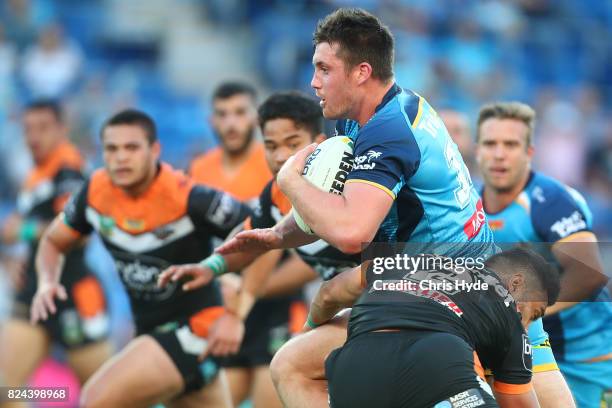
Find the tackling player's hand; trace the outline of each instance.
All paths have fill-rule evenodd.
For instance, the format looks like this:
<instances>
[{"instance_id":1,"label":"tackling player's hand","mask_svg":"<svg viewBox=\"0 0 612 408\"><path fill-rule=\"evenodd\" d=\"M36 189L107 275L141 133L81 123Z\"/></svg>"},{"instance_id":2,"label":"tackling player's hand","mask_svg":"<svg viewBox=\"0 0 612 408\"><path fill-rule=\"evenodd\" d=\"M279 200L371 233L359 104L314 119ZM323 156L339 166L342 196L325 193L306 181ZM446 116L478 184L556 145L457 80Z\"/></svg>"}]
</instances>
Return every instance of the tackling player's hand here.
<instances>
[{"instance_id":1,"label":"tackling player's hand","mask_svg":"<svg viewBox=\"0 0 612 408\"><path fill-rule=\"evenodd\" d=\"M182 285L182 290L187 291L199 288L209 283L214 277L214 273L209 267L198 264L186 264L184 265L179 265L171 266L163 271L158 278L158 286L163 288L170 282L176 282L182 279L186 278L188 281Z\"/></svg>"},{"instance_id":2,"label":"tackling player's hand","mask_svg":"<svg viewBox=\"0 0 612 408\"><path fill-rule=\"evenodd\" d=\"M54 298L57 298L63 301L67 300L67 295L65 287L59 283L43 283L38 289L33 299L31 307L31 314L30 319L33 324L41 320L47 320L50 314L55 314L57 310L55 304Z\"/></svg>"},{"instance_id":3,"label":"tackling player's hand","mask_svg":"<svg viewBox=\"0 0 612 408\"><path fill-rule=\"evenodd\" d=\"M272 249L277 249L281 247L282 243L282 238L281 234L271 228L264 229L254 229L240 232L234 237L216 249L215 252L224 255L240 252L265 252Z\"/></svg>"},{"instance_id":4,"label":"tackling player's hand","mask_svg":"<svg viewBox=\"0 0 612 408\"><path fill-rule=\"evenodd\" d=\"M301 176L308 157L317 147L317 143L312 143L299 151L288 159L280 169L277 176L277 183L281 190L284 190L294 177L299 177Z\"/></svg>"},{"instance_id":5,"label":"tackling player's hand","mask_svg":"<svg viewBox=\"0 0 612 408\"><path fill-rule=\"evenodd\" d=\"M212 327L208 337L208 346L206 351L199 357L200 361L204 360L207 355L220 356L225 356L237 353L240 347L244 334L244 323L239 317L232 313L227 312L219 318Z\"/></svg>"}]
</instances>

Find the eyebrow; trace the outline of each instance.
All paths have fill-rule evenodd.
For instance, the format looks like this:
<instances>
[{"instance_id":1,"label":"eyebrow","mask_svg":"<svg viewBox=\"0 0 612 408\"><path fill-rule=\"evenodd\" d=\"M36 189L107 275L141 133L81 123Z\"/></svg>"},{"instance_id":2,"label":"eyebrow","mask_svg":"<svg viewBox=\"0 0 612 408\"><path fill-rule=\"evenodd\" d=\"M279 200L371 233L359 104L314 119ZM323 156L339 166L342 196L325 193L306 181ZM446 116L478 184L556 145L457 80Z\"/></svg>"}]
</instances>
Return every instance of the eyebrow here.
<instances>
[{"instance_id":1,"label":"eyebrow","mask_svg":"<svg viewBox=\"0 0 612 408\"><path fill-rule=\"evenodd\" d=\"M297 134L292 134L288 136L283 139L285 141L290 141L291 139L298 138L299 136L299 134L295 133Z\"/></svg>"}]
</instances>

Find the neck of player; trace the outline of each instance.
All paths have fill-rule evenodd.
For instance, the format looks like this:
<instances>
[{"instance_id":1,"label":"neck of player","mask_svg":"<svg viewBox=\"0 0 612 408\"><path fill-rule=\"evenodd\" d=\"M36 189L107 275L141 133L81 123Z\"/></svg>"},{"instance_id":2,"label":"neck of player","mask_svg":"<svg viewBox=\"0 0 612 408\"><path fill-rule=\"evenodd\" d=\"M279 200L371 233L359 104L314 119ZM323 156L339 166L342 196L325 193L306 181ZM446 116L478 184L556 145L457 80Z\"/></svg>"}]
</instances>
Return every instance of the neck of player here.
<instances>
[{"instance_id":1,"label":"neck of player","mask_svg":"<svg viewBox=\"0 0 612 408\"><path fill-rule=\"evenodd\" d=\"M141 195L147 191L153 183L156 178L161 170L161 163L155 163L154 167L152 167L141 181L131 186L124 188L125 193L133 197L137 197Z\"/></svg>"},{"instance_id":2,"label":"neck of player","mask_svg":"<svg viewBox=\"0 0 612 408\"><path fill-rule=\"evenodd\" d=\"M223 166L228 170L234 169L244 163L250 156L250 154L255 144L255 139L253 136L248 143L244 148L237 152L231 153L224 148L222 158Z\"/></svg>"},{"instance_id":3,"label":"neck of player","mask_svg":"<svg viewBox=\"0 0 612 408\"><path fill-rule=\"evenodd\" d=\"M359 124L362 127L370 120L375 113L376 109L382 102L384 97L394 84L394 80L393 79L386 83L381 83L380 81L374 80L364 85L363 97L357 107L355 115L353 117Z\"/></svg>"},{"instance_id":4,"label":"neck of player","mask_svg":"<svg viewBox=\"0 0 612 408\"><path fill-rule=\"evenodd\" d=\"M498 189L485 185L483 195L485 211L490 214L495 214L503 210L511 204L525 187L530 175L530 168L527 168L521 178L520 181L510 188L506 189Z\"/></svg>"}]
</instances>

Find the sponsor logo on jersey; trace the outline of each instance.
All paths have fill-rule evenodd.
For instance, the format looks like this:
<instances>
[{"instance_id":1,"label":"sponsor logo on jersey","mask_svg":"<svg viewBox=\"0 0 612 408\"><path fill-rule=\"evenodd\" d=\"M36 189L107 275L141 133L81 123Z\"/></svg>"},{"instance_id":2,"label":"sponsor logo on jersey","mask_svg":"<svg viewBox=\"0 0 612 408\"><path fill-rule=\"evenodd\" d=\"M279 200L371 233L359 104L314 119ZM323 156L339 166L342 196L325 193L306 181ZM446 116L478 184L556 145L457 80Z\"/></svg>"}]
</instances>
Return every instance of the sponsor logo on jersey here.
<instances>
[{"instance_id":1,"label":"sponsor logo on jersey","mask_svg":"<svg viewBox=\"0 0 612 408\"><path fill-rule=\"evenodd\" d=\"M374 161L382 156L382 152L377 152L373 150L369 150L365 155L362 155L355 158L355 170L370 170L375 168L376 164Z\"/></svg>"},{"instance_id":2,"label":"sponsor logo on jersey","mask_svg":"<svg viewBox=\"0 0 612 408\"><path fill-rule=\"evenodd\" d=\"M532 365L531 361L532 357L532 346L529 340L528 335L524 334L522 336L523 349L522 358L523 364L525 369L531 372L532 370Z\"/></svg>"},{"instance_id":3,"label":"sponsor logo on jersey","mask_svg":"<svg viewBox=\"0 0 612 408\"><path fill-rule=\"evenodd\" d=\"M483 207L481 199L479 199L476 205L476 210L464 225L464 232L468 239L470 240L477 236L486 220L486 216Z\"/></svg>"},{"instance_id":4,"label":"sponsor logo on jersey","mask_svg":"<svg viewBox=\"0 0 612 408\"><path fill-rule=\"evenodd\" d=\"M564 217L559 220L552 225L550 229L551 231L557 233L562 239L573 233L581 230L587 227L586 223L581 213L576 210L568 217Z\"/></svg>"}]
</instances>

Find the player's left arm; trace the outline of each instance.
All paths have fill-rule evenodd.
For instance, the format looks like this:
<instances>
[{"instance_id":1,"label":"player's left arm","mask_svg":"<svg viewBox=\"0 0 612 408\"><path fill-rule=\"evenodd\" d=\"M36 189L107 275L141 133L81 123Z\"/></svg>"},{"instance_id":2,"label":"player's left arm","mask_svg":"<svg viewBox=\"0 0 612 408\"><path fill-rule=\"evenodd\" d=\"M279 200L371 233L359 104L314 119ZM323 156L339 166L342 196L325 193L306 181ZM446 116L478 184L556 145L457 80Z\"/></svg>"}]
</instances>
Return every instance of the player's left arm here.
<instances>
[{"instance_id":1,"label":"player's left arm","mask_svg":"<svg viewBox=\"0 0 612 408\"><path fill-rule=\"evenodd\" d=\"M545 192L545 201L540 205L534 206L533 223L536 230L542 239L547 242L553 243L551 250L562 270L561 283L561 289L558 302L547 309L546 315L556 313L590 297L604 287L608 280L603 271L602 263L598 248L598 241L591 229L592 216L583 197L573 189L563 190L559 188L557 191Z\"/></svg>"},{"instance_id":2,"label":"player's left arm","mask_svg":"<svg viewBox=\"0 0 612 408\"><path fill-rule=\"evenodd\" d=\"M309 313L305 327L305 331L326 323L334 317L343 308L352 306L363 291L362 270L362 264L352 269L343 272L332 279L323 283L314 298L311 304Z\"/></svg>"}]
</instances>

